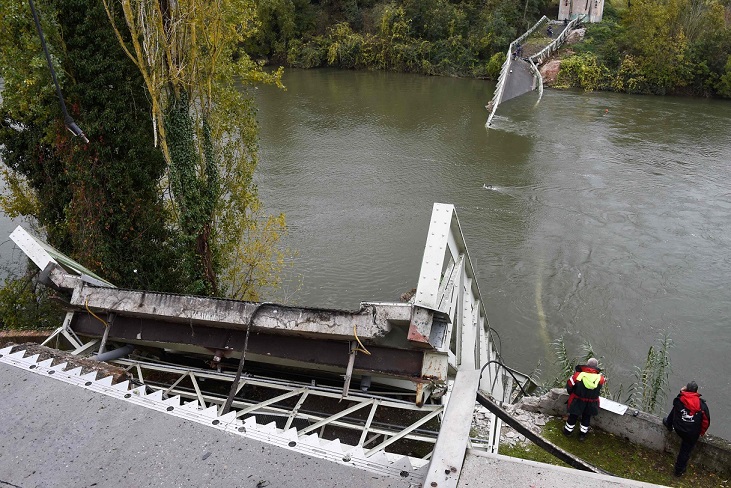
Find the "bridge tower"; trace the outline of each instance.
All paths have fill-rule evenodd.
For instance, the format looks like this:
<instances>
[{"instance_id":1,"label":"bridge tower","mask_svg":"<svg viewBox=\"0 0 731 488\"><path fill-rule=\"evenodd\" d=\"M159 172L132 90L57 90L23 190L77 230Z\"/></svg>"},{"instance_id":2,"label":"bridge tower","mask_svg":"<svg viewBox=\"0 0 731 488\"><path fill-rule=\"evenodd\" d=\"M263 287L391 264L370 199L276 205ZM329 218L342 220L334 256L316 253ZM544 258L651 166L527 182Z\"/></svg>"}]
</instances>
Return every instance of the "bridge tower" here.
<instances>
[{"instance_id":1,"label":"bridge tower","mask_svg":"<svg viewBox=\"0 0 731 488\"><path fill-rule=\"evenodd\" d=\"M558 20L572 20L582 15L585 15L589 22L594 23L601 22L603 13L604 0L560 0L559 5Z\"/></svg>"}]
</instances>

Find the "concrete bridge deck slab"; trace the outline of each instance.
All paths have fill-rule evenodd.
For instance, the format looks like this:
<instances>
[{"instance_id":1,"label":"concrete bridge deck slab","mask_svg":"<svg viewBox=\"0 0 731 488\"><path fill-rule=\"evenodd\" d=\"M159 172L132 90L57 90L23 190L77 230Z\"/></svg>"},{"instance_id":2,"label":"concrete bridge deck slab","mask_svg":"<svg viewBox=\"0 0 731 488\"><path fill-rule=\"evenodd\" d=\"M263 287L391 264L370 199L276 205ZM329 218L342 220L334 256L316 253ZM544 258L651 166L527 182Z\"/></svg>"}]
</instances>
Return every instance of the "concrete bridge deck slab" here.
<instances>
[{"instance_id":1,"label":"concrete bridge deck slab","mask_svg":"<svg viewBox=\"0 0 731 488\"><path fill-rule=\"evenodd\" d=\"M589 487L596 488L656 488L658 485L583 471L500 455L494 455L479 451L469 450L464 462L458 488L532 487L583 488Z\"/></svg>"},{"instance_id":2,"label":"concrete bridge deck slab","mask_svg":"<svg viewBox=\"0 0 731 488\"><path fill-rule=\"evenodd\" d=\"M316 458L231 434L125 402L4 364L0 364L0 485L10 487L150 487L155 486L276 488L283 487L324 487L407 488L409 483Z\"/></svg>"},{"instance_id":3,"label":"concrete bridge deck slab","mask_svg":"<svg viewBox=\"0 0 731 488\"><path fill-rule=\"evenodd\" d=\"M316 458L168 415L5 364L0 362L0 486L18 487L219 486L262 488L288 487L409 488L408 482ZM481 488L510 486L578 488L655 487L650 484L469 450L458 483L460 488Z\"/></svg>"}]
</instances>

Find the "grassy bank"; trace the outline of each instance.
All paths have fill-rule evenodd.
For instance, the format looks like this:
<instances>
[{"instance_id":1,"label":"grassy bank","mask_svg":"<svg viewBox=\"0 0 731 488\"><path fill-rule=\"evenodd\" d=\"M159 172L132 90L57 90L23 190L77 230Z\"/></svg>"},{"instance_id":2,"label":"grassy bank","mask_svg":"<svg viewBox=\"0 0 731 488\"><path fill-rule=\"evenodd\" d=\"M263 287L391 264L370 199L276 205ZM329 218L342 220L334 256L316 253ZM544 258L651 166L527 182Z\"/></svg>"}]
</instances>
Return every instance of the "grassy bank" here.
<instances>
[{"instance_id":1,"label":"grassy bank","mask_svg":"<svg viewBox=\"0 0 731 488\"><path fill-rule=\"evenodd\" d=\"M562 434L564 422L558 418L548 422L543 429L543 436L566 451L576 455L602 469L620 477L651 483L675 487L720 487L731 486L730 482L713 473L696 466L691 462L683 478L674 478L673 469L676 453L657 452L628 442L623 438L593 428L586 442L579 442L576 434L569 439ZM501 445L499 450L500 454L557 465L568 466L532 443L511 446Z\"/></svg>"}]
</instances>

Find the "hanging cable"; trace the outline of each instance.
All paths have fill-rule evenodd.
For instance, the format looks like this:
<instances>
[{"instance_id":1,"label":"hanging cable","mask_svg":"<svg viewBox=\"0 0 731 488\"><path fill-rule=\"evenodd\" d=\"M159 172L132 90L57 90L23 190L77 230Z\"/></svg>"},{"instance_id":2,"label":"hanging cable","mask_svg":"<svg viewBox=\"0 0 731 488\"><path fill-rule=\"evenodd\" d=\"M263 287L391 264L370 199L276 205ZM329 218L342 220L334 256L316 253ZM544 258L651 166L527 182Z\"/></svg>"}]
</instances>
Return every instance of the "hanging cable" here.
<instances>
[{"instance_id":1,"label":"hanging cable","mask_svg":"<svg viewBox=\"0 0 731 488\"><path fill-rule=\"evenodd\" d=\"M30 7L33 15L34 20L47 61L59 100L64 119L64 125L76 136L80 136L86 143L90 142L83 132L77 125L69 114L66 107L64 100L47 47L43 33L33 0L29 0Z\"/></svg>"},{"instance_id":2,"label":"hanging cable","mask_svg":"<svg viewBox=\"0 0 731 488\"><path fill-rule=\"evenodd\" d=\"M359 338L357 334L357 327L354 323L353 328L353 333L356 340L360 347L353 350L357 351L362 352L367 355L371 355L371 352L368 351L363 344Z\"/></svg>"},{"instance_id":3,"label":"hanging cable","mask_svg":"<svg viewBox=\"0 0 731 488\"><path fill-rule=\"evenodd\" d=\"M88 313L89 313L98 320L104 324L105 328L106 328L110 327L108 323L98 316L92 311L90 309L88 305L88 297L86 297L85 302L85 307Z\"/></svg>"},{"instance_id":4,"label":"hanging cable","mask_svg":"<svg viewBox=\"0 0 731 488\"><path fill-rule=\"evenodd\" d=\"M247 324L244 345L241 358L237 370L236 374L231 386L228 397L226 399L221 411L221 415L227 414L230 410L234 398L237 392L238 386L242 373L245 361L246 353L248 346L250 332L255 318L259 311L265 306L274 304L268 302L264 302L258 304L250 316Z\"/></svg>"},{"instance_id":5,"label":"hanging cable","mask_svg":"<svg viewBox=\"0 0 731 488\"><path fill-rule=\"evenodd\" d=\"M485 368L491 363L495 363L504 368L512 377L520 389L524 396L528 396L527 392L526 392L521 384L510 369L506 366L500 361L496 360L490 360L484 364L480 370L480 380Z\"/></svg>"}]
</instances>

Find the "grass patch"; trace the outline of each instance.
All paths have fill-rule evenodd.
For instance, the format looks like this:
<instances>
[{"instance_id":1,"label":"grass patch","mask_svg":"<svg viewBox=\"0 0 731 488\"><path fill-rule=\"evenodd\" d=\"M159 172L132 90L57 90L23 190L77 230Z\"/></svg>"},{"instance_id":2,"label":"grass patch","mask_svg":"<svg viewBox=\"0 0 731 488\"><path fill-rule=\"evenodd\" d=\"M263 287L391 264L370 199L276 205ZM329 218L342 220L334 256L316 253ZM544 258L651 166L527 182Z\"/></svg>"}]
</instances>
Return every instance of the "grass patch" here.
<instances>
[{"instance_id":1,"label":"grass patch","mask_svg":"<svg viewBox=\"0 0 731 488\"><path fill-rule=\"evenodd\" d=\"M564 422L558 418L548 422L543 429L543 436L566 451L578 456L586 461L619 477L674 487L720 487L731 486L727 480L690 463L684 477L678 478L673 477L673 468L677 452L671 453L658 452L629 442L625 439L593 428L585 442L578 442L578 426L572 437L568 438L562 434ZM568 467L569 466L528 441L526 445L507 446L502 444L499 449L500 454Z\"/></svg>"}]
</instances>

